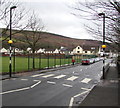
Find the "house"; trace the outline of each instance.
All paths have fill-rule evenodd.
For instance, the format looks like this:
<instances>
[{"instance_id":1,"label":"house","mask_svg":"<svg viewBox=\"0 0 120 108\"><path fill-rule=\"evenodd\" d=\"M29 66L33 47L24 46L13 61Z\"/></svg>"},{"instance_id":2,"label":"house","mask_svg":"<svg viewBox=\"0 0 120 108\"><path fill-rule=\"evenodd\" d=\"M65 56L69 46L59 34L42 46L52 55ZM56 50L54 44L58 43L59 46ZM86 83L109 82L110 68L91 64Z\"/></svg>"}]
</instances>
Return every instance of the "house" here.
<instances>
[{"instance_id":1,"label":"house","mask_svg":"<svg viewBox=\"0 0 120 108\"><path fill-rule=\"evenodd\" d=\"M38 53L45 53L45 48L42 49L41 47L38 51L35 52Z\"/></svg>"},{"instance_id":2,"label":"house","mask_svg":"<svg viewBox=\"0 0 120 108\"><path fill-rule=\"evenodd\" d=\"M98 54L99 48L99 46L87 46L83 45L85 46L80 47L82 46L76 46L78 47L74 48L72 53L74 54L83 55L93 55L94 53L94 55Z\"/></svg>"},{"instance_id":3,"label":"house","mask_svg":"<svg viewBox=\"0 0 120 108\"><path fill-rule=\"evenodd\" d=\"M8 52L8 50L4 48L2 48L1 50L0 48L0 53L3 54L7 54Z\"/></svg>"}]
</instances>

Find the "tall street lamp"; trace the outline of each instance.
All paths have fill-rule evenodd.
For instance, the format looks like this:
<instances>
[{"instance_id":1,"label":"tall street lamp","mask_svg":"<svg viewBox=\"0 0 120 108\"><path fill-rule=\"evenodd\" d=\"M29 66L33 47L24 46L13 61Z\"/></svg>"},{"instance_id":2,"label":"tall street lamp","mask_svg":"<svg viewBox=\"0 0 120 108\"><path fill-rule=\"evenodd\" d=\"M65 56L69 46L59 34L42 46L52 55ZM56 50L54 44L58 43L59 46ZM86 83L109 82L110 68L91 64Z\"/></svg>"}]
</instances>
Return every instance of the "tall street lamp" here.
<instances>
[{"instance_id":1,"label":"tall street lamp","mask_svg":"<svg viewBox=\"0 0 120 108\"><path fill-rule=\"evenodd\" d=\"M105 47L106 49L105 40L105 13L100 13L97 15L102 16L103 16L103 46L102 44L103 52L103 79L105 79Z\"/></svg>"},{"instance_id":2,"label":"tall street lamp","mask_svg":"<svg viewBox=\"0 0 120 108\"><path fill-rule=\"evenodd\" d=\"M9 76L11 79L12 69L12 63L11 59L12 55L12 50L11 52L12 48L11 45L13 42L11 38L12 30L12 9L15 9L16 7L17 6L14 6L10 7L10 40L8 41L9 45L10 54L9 55L10 59L9 64Z\"/></svg>"}]
</instances>

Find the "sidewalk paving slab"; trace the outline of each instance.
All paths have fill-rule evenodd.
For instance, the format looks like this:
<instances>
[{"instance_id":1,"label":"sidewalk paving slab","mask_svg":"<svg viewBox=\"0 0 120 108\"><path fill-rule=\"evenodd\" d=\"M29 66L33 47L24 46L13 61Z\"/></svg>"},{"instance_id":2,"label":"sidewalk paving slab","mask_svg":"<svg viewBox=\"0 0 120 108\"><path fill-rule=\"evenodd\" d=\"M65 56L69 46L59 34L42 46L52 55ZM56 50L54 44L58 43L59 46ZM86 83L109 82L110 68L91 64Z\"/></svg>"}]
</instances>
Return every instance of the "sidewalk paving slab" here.
<instances>
[{"instance_id":1,"label":"sidewalk paving slab","mask_svg":"<svg viewBox=\"0 0 120 108\"><path fill-rule=\"evenodd\" d=\"M104 106L108 107L106 106L113 107L111 106L116 107L120 108L120 104L119 102L120 100L118 99L119 97L119 85L120 87L119 83L120 85L118 78L119 80L118 75L118 71L116 67L114 66L110 66L110 67L106 75L104 80L101 80L100 84L99 82L98 85L94 87L90 93L88 95L82 102L79 106L81 108L83 106Z\"/></svg>"}]
</instances>

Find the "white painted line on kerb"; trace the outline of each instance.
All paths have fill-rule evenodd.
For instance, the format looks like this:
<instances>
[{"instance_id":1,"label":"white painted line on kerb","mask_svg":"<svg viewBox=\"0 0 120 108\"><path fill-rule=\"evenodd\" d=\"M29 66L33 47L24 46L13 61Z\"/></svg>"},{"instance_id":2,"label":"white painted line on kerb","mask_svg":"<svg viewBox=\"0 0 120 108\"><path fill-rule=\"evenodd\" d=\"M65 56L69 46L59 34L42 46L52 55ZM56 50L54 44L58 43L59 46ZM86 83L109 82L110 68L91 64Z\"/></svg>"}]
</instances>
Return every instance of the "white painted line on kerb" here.
<instances>
[{"instance_id":1,"label":"white painted line on kerb","mask_svg":"<svg viewBox=\"0 0 120 108\"><path fill-rule=\"evenodd\" d=\"M90 91L91 89L86 88L82 88L80 89Z\"/></svg>"},{"instance_id":2,"label":"white painted line on kerb","mask_svg":"<svg viewBox=\"0 0 120 108\"><path fill-rule=\"evenodd\" d=\"M53 74L48 74L50 75L41 76L45 78L50 77L55 75Z\"/></svg>"},{"instance_id":3,"label":"white painted line on kerb","mask_svg":"<svg viewBox=\"0 0 120 108\"><path fill-rule=\"evenodd\" d=\"M74 87L72 85L64 84L62 85L68 87Z\"/></svg>"},{"instance_id":4,"label":"white painted line on kerb","mask_svg":"<svg viewBox=\"0 0 120 108\"><path fill-rule=\"evenodd\" d=\"M47 81L47 83L54 84L56 84L56 82Z\"/></svg>"},{"instance_id":5,"label":"white painted line on kerb","mask_svg":"<svg viewBox=\"0 0 120 108\"><path fill-rule=\"evenodd\" d=\"M23 81L27 81L29 79L20 79Z\"/></svg>"},{"instance_id":6,"label":"white painted line on kerb","mask_svg":"<svg viewBox=\"0 0 120 108\"><path fill-rule=\"evenodd\" d=\"M60 75L53 78L59 79L65 77L67 75Z\"/></svg>"},{"instance_id":7,"label":"white painted line on kerb","mask_svg":"<svg viewBox=\"0 0 120 108\"><path fill-rule=\"evenodd\" d=\"M87 83L92 80L88 78L86 78L81 81L83 83Z\"/></svg>"},{"instance_id":8,"label":"white painted line on kerb","mask_svg":"<svg viewBox=\"0 0 120 108\"><path fill-rule=\"evenodd\" d=\"M85 91L81 93L74 96L73 97L75 98L86 93L90 91L91 90L86 90L88 91Z\"/></svg>"},{"instance_id":9,"label":"white painted line on kerb","mask_svg":"<svg viewBox=\"0 0 120 108\"><path fill-rule=\"evenodd\" d=\"M74 98L75 98L88 92L90 91L85 91L72 97L71 98L69 105L69 108L72 108L74 100Z\"/></svg>"},{"instance_id":10,"label":"white painted line on kerb","mask_svg":"<svg viewBox=\"0 0 120 108\"><path fill-rule=\"evenodd\" d=\"M66 80L72 81L78 78L79 77L73 76L67 79Z\"/></svg>"},{"instance_id":11,"label":"white painted line on kerb","mask_svg":"<svg viewBox=\"0 0 120 108\"><path fill-rule=\"evenodd\" d=\"M35 75L30 76L32 77L36 77L44 75L45 74L39 74Z\"/></svg>"}]
</instances>

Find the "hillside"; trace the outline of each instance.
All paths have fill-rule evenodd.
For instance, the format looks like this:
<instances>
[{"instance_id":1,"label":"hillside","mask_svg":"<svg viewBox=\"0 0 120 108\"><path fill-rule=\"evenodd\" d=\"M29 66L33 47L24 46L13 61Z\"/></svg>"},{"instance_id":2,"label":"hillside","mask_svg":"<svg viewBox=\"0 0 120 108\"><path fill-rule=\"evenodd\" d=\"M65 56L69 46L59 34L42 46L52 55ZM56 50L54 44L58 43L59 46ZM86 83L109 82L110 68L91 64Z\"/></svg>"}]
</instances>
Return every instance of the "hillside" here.
<instances>
[{"instance_id":1,"label":"hillside","mask_svg":"<svg viewBox=\"0 0 120 108\"><path fill-rule=\"evenodd\" d=\"M99 41L95 40L79 39L71 38L63 36L56 34L46 32L42 32L41 35L41 39L39 41L38 49L41 48L48 48L52 49L59 48L62 46L69 48L67 49L72 49L79 45L84 46L82 45L87 46L101 46L102 43ZM17 42L14 42L13 46L15 46L21 49L25 49L30 46L27 45L27 43L21 42L17 39L20 38L21 38L24 36L20 33L14 35L12 35L12 39L16 41ZM8 48L9 47L7 41L5 41L2 43L2 47ZM23 32L29 32L27 33L31 34L31 31L25 31ZM6 33L9 34L9 31ZM14 33L16 30L13 31L13 32Z\"/></svg>"}]
</instances>

